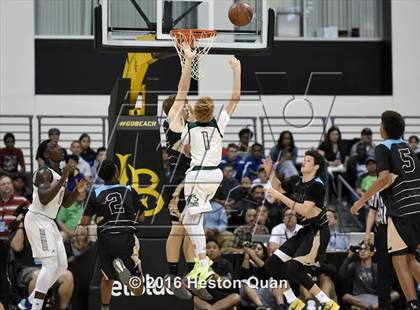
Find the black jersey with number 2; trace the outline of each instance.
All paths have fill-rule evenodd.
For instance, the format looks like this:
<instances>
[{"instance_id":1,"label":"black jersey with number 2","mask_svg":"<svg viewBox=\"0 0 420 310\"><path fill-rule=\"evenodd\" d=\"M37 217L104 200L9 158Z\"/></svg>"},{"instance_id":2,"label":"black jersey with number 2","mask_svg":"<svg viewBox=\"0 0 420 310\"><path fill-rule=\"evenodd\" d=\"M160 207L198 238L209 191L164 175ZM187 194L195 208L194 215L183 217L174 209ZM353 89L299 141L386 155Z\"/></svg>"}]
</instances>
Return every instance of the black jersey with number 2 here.
<instances>
[{"instance_id":1,"label":"black jersey with number 2","mask_svg":"<svg viewBox=\"0 0 420 310\"><path fill-rule=\"evenodd\" d=\"M325 203L325 188L324 184L320 178L315 178L307 182L303 182L302 178L299 176L294 176L289 178L282 182L282 187L286 192L287 196L291 199L299 203L303 203L305 201L310 201L314 202L316 207L320 209L321 211L317 216L309 219L305 219L304 217L298 215L298 219L299 223L303 226L313 226L317 228L327 226L327 221Z\"/></svg>"},{"instance_id":2,"label":"black jersey with number 2","mask_svg":"<svg viewBox=\"0 0 420 310\"><path fill-rule=\"evenodd\" d=\"M136 217L144 211L141 205L139 197L134 189L129 186L125 186L118 184L114 184L112 185L104 185L100 186L91 192L84 212L84 216L91 216L96 215L98 235L110 233L114 234L119 233L136 232Z\"/></svg>"},{"instance_id":3,"label":"black jersey with number 2","mask_svg":"<svg viewBox=\"0 0 420 310\"><path fill-rule=\"evenodd\" d=\"M387 139L382 143L375 147L375 154L378 172L387 171L398 176L391 185L381 193L388 210L388 216L401 218L411 223L420 223L420 162L416 155L409 145L404 140L400 139L396 140L392 139Z\"/></svg>"}]
</instances>

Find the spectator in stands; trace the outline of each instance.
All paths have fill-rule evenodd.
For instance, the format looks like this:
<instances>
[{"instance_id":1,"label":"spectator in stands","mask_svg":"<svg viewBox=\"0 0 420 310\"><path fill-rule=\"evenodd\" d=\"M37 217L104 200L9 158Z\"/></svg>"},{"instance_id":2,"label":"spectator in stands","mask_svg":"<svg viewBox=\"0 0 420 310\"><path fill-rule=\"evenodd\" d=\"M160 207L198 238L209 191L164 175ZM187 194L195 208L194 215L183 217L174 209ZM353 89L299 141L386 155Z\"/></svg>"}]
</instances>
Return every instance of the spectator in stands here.
<instances>
[{"instance_id":1,"label":"spectator in stands","mask_svg":"<svg viewBox=\"0 0 420 310\"><path fill-rule=\"evenodd\" d=\"M230 288L216 287L218 288L209 288L207 289L210 294L213 298L210 303L205 301L201 299L194 295L194 304L195 308L212 310L215 309L230 309L236 305L240 303L240 296L236 293ZM215 273L214 278L222 280L215 283L223 283L223 279L229 281L232 279L233 269L232 264L227 260L221 257L221 250L219 244L214 240L208 240L206 248L207 256L213 261L212 268Z\"/></svg>"},{"instance_id":2,"label":"spectator in stands","mask_svg":"<svg viewBox=\"0 0 420 310\"><path fill-rule=\"evenodd\" d=\"M267 190L271 188L272 186L270 181L269 180L267 172L266 172L264 167L261 166L258 170L258 178L254 179L253 182L253 186L258 185L260 185L264 187L264 190ZM273 203L276 201L269 196L270 195L265 194L265 201L266 199L269 203Z\"/></svg>"},{"instance_id":3,"label":"spectator in stands","mask_svg":"<svg viewBox=\"0 0 420 310\"><path fill-rule=\"evenodd\" d=\"M92 167L91 168L93 181L93 185L96 186L102 185L105 183L104 182L97 174L98 168L101 162L107 158L106 155L106 149L105 147L101 147L97 149L95 161Z\"/></svg>"},{"instance_id":4,"label":"spectator in stands","mask_svg":"<svg viewBox=\"0 0 420 310\"><path fill-rule=\"evenodd\" d=\"M260 280L266 280L268 277L264 269L264 265L268 255L266 247L260 241L252 245L256 248L244 247L245 254L239 274L239 278L243 280L240 291L242 299L240 304L247 308L263 309L288 309L284 302L283 291L279 286L278 288L256 285L255 281L248 280L252 277L258 278Z\"/></svg>"},{"instance_id":5,"label":"spectator in stands","mask_svg":"<svg viewBox=\"0 0 420 310\"><path fill-rule=\"evenodd\" d=\"M249 147L249 143L250 141L253 137L253 132L248 128L245 128L241 129L238 135L239 135L239 140L238 152L244 154L240 157L245 158L247 157L250 150Z\"/></svg>"},{"instance_id":6,"label":"spectator in stands","mask_svg":"<svg viewBox=\"0 0 420 310\"><path fill-rule=\"evenodd\" d=\"M240 156L238 156L238 147L236 144L232 143L228 145L227 150L227 154L223 157L219 166L219 168L223 170L223 169L226 165L230 165L233 167L234 171L233 176L238 182L241 180L243 168L244 168L244 162Z\"/></svg>"},{"instance_id":7,"label":"spectator in stands","mask_svg":"<svg viewBox=\"0 0 420 310\"><path fill-rule=\"evenodd\" d=\"M273 162L277 163L276 170L280 175L280 179L285 177L287 178L299 174L295 166L297 162L298 150L294 143L293 134L289 131L283 131L281 133L276 146L273 147L270 151L270 156Z\"/></svg>"},{"instance_id":8,"label":"spectator in stands","mask_svg":"<svg viewBox=\"0 0 420 310\"><path fill-rule=\"evenodd\" d=\"M14 252L15 258L13 268L17 288L23 290L24 296L29 296L32 292L34 290L37 277L41 268L40 261L33 258L30 244L27 237L24 225L24 219L27 209L21 208L17 215L16 220L12 225L10 240L10 246ZM67 271L61 274L55 285L51 288L57 290L59 298L59 309L69 309L69 305L73 292L74 284L72 272ZM28 299L24 298L19 305L19 309L30 309L30 305Z\"/></svg>"},{"instance_id":9,"label":"spectator in stands","mask_svg":"<svg viewBox=\"0 0 420 310\"><path fill-rule=\"evenodd\" d=\"M260 166L263 162L263 158L264 158L262 153L263 147L261 144L256 143L252 145L251 150L251 154L246 158L244 166L243 175L250 177L252 181L258 177L258 170Z\"/></svg>"},{"instance_id":10,"label":"spectator in stands","mask_svg":"<svg viewBox=\"0 0 420 310\"><path fill-rule=\"evenodd\" d=\"M233 234L234 238L232 248L226 248L226 252L239 253L243 253L243 248L246 243L252 242L252 238L253 234L268 235L269 233L267 227L257 224L257 210L250 208L246 210L244 217L245 224L236 228Z\"/></svg>"},{"instance_id":11,"label":"spectator in stands","mask_svg":"<svg viewBox=\"0 0 420 310\"><path fill-rule=\"evenodd\" d=\"M376 161L374 157L368 157L366 161L367 172L358 178L357 182L356 183L356 187L357 191L360 196L367 192L372 185L377 179L377 176Z\"/></svg>"},{"instance_id":12,"label":"spectator in stands","mask_svg":"<svg viewBox=\"0 0 420 310\"><path fill-rule=\"evenodd\" d=\"M89 234L89 226L80 226L82 225L78 226L74 232L73 237L73 242L71 242L71 248L74 255L73 257L68 259L69 262L74 261L75 258L80 255L85 251L89 244L88 238Z\"/></svg>"},{"instance_id":13,"label":"spectator in stands","mask_svg":"<svg viewBox=\"0 0 420 310\"><path fill-rule=\"evenodd\" d=\"M283 223L276 226L272 229L271 235L269 241L268 252L269 250L270 255L273 253L290 238L297 234L297 233L302 227L301 225L297 224L297 220L296 213L288 208L284 208L282 214L283 212Z\"/></svg>"},{"instance_id":14,"label":"spectator in stands","mask_svg":"<svg viewBox=\"0 0 420 310\"><path fill-rule=\"evenodd\" d=\"M48 131L48 139L49 139L57 143L58 145L60 137L61 133L59 129L57 128L50 128ZM39 167L45 164L44 160L43 160L38 152L39 151L37 151L35 159L37 160L38 164ZM63 157L65 160L68 154L65 148L61 146L61 148L64 154L64 157Z\"/></svg>"},{"instance_id":15,"label":"spectator in stands","mask_svg":"<svg viewBox=\"0 0 420 310\"><path fill-rule=\"evenodd\" d=\"M25 197L19 196L15 196L13 187L12 180L8 175L4 175L0 177L0 239L7 239L9 235L8 228L11 223L15 220L15 213L19 206L29 207L30 203Z\"/></svg>"},{"instance_id":16,"label":"spectator in stands","mask_svg":"<svg viewBox=\"0 0 420 310\"><path fill-rule=\"evenodd\" d=\"M356 155L351 157L347 162L346 175L347 180L352 187L352 188L356 188L356 182L361 176L367 172L366 163L367 155L365 146L362 144L358 144L356 152Z\"/></svg>"},{"instance_id":17,"label":"spectator in stands","mask_svg":"<svg viewBox=\"0 0 420 310\"><path fill-rule=\"evenodd\" d=\"M237 193L238 199L238 201L247 197L250 193L252 186L252 181L249 177L245 176L243 176L241 180L241 182L239 190Z\"/></svg>"},{"instance_id":18,"label":"spectator in stands","mask_svg":"<svg viewBox=\"0 0 420 310\"><path fill-rule=\"evenodd\" d=\"M203 225L207 240L212 239L217 241L222 249L226 247L231 247L233 238L233 233L227 230L227 224L228 224L226 212L223 206L219 203L215 201L211 201L212 211L204 214Z\"/></svg>"},{"instance_id":19,"label":"spectator in stands","mask_svg":"<svg viewBox=\"0 0 420 310\"><path fill-rule=\"evenodd\" d=\"M231 164L226 164L223 169L223 179L215 195L215 199L221 204L223 205L226 203L232 205L240 199L240 185L238 181L234 177L234 168Z\"/></svg>"},{"instance_id":20,"label":"spectator in stands","mask_svg":"<svg viewBox=\"0 0 420 310\"><path fill-rule=\"evenodd\" d=\"M61 133L59 129L57 128L50 128L48 132L48 139L49 139L59 144L59 141ZM64 153L64 158L66 158L67 154L67 152L65 148L63 147L61 147Z\"/></svg>"},{"instance_id":21,"label":"spectator in stands","mask_svg":"<svg viewBox=\"0 0 420 310\"><path fill-rule=\"evenodd\" d=\"M74 140L71 144L71 151L72 155L74 155L78 156L78 162L77 167L79 172L83 174L85 178L91 180L92 178L92 172L90 167L88 163L81 157L82 150L80 142L78 140Z\"/></svg>"},{"instance_id":22,"label":"spectator in stands","mask_svg":"<svg viewBox=\"0 0 420 310\"><path fill-rule=\"evenodd\" d=\"M83 133L79 138L80 146L81 144L82 151L80 155L89 165L91 167L92 167L95 161L97 153L90 148L91 140L90 136L86 133Z\"/></svg>"},{"instance_id":23,"label":"spectator in stands","mask_svg":"<svg viewBox=\"0 0 420 310\"><path fill-rule=\"evenodd\" d=\"M256 208L257 213L257 224L260 225L267 227L268 231L272 231L270 230L274 227L273 226L271 223L269 216L269 212L266 206L264 205L261 205Z\"/></svg>"},{"instance_id":24,"label":"spectator in stands","mask_svg":"<svg viewBox=\"0 0 420 310\"><path fill-rule=\"evenodd\" d=\"M347 148L343 142L341 138L341 133L338 127L332 126L328 130L324 140L319 146L318 149L319 153L328 161L329 171L334 172L344 172L345 169L344 166L345 161L348 154Z\"/></svg>"},{"instance_id":25,"label":"spectator in stands","mask_svg":"<svg viewBox=\"0 0 420 310\"><path fill-rule=\"evenodd\" d=\"M61 207L57 216L57 223L60 229L64 234L65 239L70 240L72 239L75 231L80 222L84 209L84 202L86 198L86 193L82 191L78 196L76 200L70 207L66 208Z\"/></svg>"},{"instance_id":26,"label":"spectator in stands","mask_svg":"<svg viewBox=\"0 0 420 310\"><path fill-rule=\"evenodd\" d=\"M411 136L410 136L408 141L413 151L416 153L418 158L420 159L420 154L419 141L419 137L415 135Z\"/></svg>"},{"instance_id":27,"label":"spectator in stands","mask_svg":"<svg viewBox=\"0 0 420 310\"><path fill-rule=\"evenodd\" d=\"M359 254L360 260L352 262L352 259L355 253L356 249L350 247L347 258L344 261L340 269L339 273L341 277L352 279L353 285L353 289L352 294L345 294L343 297L343 302L363 309L379 309L378 304L377 285L378 273L377 264L371 261L374 254L374 249L373 244L365 245L363 242L360 246ZM399 297L396 292L391 292L390 297L392 302L396 301Z\"/></svg>"},{"instance_id":28,"label":"spectator in stands","mask_svg":"<svg viewBox=\"0 0 420 310\"><path fill-rule=\"evenodd\" d=\"M24 174L25 170L25 163L23 153L21 149L15 147L15 136L9 132L4 135L3 139L5 146L5 148L0 149L0 175L7 175L13 177L19 174Z\"/></svg>"},{"instance_id":29,"label":"spectator in stands","mask_svg":"<svg viewBox=\"0 0 420 310\"><path fill-rule=\"evenodd\" d=\"M361 132L361 139L360 141L356 143L351 147L350 156L356 156L357 152L357 148L360 144L364 145L366 150L367 156L371 156L374 157L375 155L375 146L377 146L373 143L372 136L372 130L369 128L363 128Z\"/></svg>"},{"instance_id":30,"label":"spectator in stands","mask_svg":"<svg viewBox=\"0 0 420 310\"><path fill-rule=\"evenodd\" d=\"M264 188L265 189L271 188L271 183L268 178L268 176L263 166L258 169L258 177L252 181L253 185L262 185Z\"/></svg>"},{"instance_id":31,"label":"spectator in stands","mask_svg":"<svg viewBox=\"0 0 420 310\"><path fill-rule=\"evenodd\" d=\"M327 249L328 252L337 252L343 251L343 252L347 250L349 245L349 237L344 232L343 228L339 225L337 212L333 209L329 208L326 213L329 228L330 232L330 240Z\"/></svg>"},{"instance_id":32,"label":"spectator in stands","mask_svg":"<svg viewBox=\"0 0 420 310\"><path fill-rule=\"evenodd\" d=\"M71 192L75 189L76 185L80 180L84 179L84 174L79 171L78 167L79 157L76 155L68 155L66 159L66 163L69 167L69 176L67 180L67 187L70 192Z\"/></svg>"},{"instance_id":33,"label":"spectator in stands","mask_svg":"<svg viewBox=\"0 0 420 310\"><path fill-rule=\"evenodd\" d=\"M26 179L24 175L17 174L13 179L13 183L14 191L15 196L22 196L29 200L27 201L32 201L32 193L28 191L25 185L26 183Z\"/></svg>"},{"instance_id":34,"label":"spectator in stands","mask_svg":"<svg viewBox=\"0 0 420 310\"><path fill-rule=\"evenodd\" d=\"M244 198L239 201L230 209L228 214L229 218L229 226L235 226L241 225L245 222L243 222L245 210L250 208L255 209L263 203L265 194L264 188L260 185L255 185L257 186L252 187L248 196Z\"/></svg>"}]
</instances>

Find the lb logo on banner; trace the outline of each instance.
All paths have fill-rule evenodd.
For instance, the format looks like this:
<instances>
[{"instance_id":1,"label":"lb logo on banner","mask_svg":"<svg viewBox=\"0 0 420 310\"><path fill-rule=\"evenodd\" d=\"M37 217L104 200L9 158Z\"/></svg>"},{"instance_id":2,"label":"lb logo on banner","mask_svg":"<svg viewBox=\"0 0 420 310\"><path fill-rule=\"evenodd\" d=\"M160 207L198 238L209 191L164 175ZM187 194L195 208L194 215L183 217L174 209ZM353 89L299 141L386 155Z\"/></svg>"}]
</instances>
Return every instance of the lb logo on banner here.
<instances>
[{"instance_id":1,"label":"lb logo on banner","mask_svg":"<svg viewBox=\"0 0 420 310\"><path fill-rule=\"evenodd\" d=\"M160 180L157 173L150 169L146 168L136 168L129 164L128 161L132 154L118 154L117 152L116 156L119 162L120 172L120 182L122 185L126 185L130 184L131 186L141 198L141 204L146 208L145 215L146 217L150 217L156 215L163 209L164 201L159 192L156 190L159 184ZM131 181L128 175L130 171Z\"/></svg>"}]
</instances>

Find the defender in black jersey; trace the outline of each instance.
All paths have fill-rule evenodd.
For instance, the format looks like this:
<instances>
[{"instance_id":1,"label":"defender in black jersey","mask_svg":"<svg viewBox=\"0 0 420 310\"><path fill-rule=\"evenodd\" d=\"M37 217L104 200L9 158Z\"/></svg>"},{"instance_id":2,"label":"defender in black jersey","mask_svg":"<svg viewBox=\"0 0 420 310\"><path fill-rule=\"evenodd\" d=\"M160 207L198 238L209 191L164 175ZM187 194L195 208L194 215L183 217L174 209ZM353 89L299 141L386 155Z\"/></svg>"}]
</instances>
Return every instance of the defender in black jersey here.
<instances>
[{"instance_id":1,"label":"defender in black jersey","mask_svg":"<svg viewBox=\"0 0 420 310\"><path fill-rule=\"evenodd\" d=\"M101 286L101 290L103 310L108 308L111 298L111 293L113 281L118 279L124 284L136 295L141 295L143 290L143 278L141 268L141 262L139 256L139 241L136 227L139 221L144 220L144 212L139 202L140 200L135 190L128 186L119 185L119 174L118 169L114 163L110 160L104 160L101 164L98 174L105 182L105 184L96 188L90 193L84 213L81 221L81 225L86 225L90 224L92 216L95 216L97 226L98 244L98 251L101 269L103 276Z\"/></svg>"},{"instance_id":2,"label":"defender in black jersey","mask_svg":"<svg viewBox=\"0 0 420 310\"><path fill-rule=\"evenodd\" d=\"M318 177L325 167L325 162L322 156L316 151L307 151L301 169L302 177L298 176L287 179L281 183L272 173L272 181L273 187L266 192L274 199L280 200L284 205L297 213L299 222L303 227L296 235L286 241L266 262L265 266L269 274L278 280L291 280L303 286L323 304L325 309L335 310L341 308L326 295L313 281L306 271L304 267L313 265L324 256L329 241L330 235L324 202L325 196L324 182ZM290 305L289 309L303 309L306 305L294 295L290 288L283 293ZM265 165L271 175L271 160L267 157Z\"/></svg>"},{"instance_id":3,"label":"defender in black jersey","mask_svg":"<svg viewBox=\"0 0 420 310\"><path fill-rule=\"evenodd\" d=\"M405 129L405 121L399 113L392 111L386 111L382 113L380 131L383 142L375 148L375 154L379 176L377 180L371 187L352 207L352 212L356 214L375 193L380 192L387 209L388 230L387 235L388 251L392 256L393 264L403 291L409 305L409 309L420 309L413 280L420 282L420 266L414 255L420 244L420 162L408 143L402 140Z\"/></svg>"},{"instance_id":4,"label":"defender in black jersey","mask_svg":"<svg viewBox=\"0 0 420 310\"><path fill-rule=\"evenodd\" d=\"M186 60L178 86L178 91L176 95L169 96L163 103L163 109L167 117L163 124L166 136L168 153L171 167L171 174L169 178L168 183L163 186L162 195L169 209L172 223L171 230L166 243L166 251L169 273L165 279L165 283L169 284L169 289L179 298L186 300L192 298L191 293L184 287L180 288L174 285L175 277L179 275L178 270L178 265L181 247L183 250L185 259L190 270L194 267L194 253L190 239L186 235L184 227L180 222L180 215L185 207L185 200L183 188L183 182L186 172L189 168L190 164L190 159L185 155L186 151L181 141L181 134L189 114L187 96L190 85L191 62L195 56L188 45L184 45L183 48Z\"/></svg>"}]
</instances>

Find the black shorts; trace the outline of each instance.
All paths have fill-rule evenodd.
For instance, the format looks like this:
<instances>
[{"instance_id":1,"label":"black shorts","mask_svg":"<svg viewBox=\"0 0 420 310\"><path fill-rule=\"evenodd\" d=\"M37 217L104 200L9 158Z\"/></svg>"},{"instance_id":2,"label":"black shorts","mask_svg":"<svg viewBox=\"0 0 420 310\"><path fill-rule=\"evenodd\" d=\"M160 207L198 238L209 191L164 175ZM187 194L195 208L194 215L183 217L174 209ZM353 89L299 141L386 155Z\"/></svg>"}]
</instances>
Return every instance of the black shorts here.
<instances>
[{"instance_id":1,"label":"black shorts","mask_svg":"<svg viewBox=\"0 0 420 310\"><path fill-rule=\"evenodd\" d=\"M98 239L98 251L101 271L108 280L114 280L118 279L117 274L113 266L113 261L118 258L122 260L127 269L131 272L132 275L139 275L141 266L139 256L140 247L139 245L139 241L136 235L132 233L119 233L115 234L99 234Z\"/></svg>"},{"instance_id":2,"label":"black shorts","mask_svg":"<svg viewBox=\"0 0 420 310\"><path fill-rule=\"evenodd\" d=\"M330 232L328 227L316 228L311 226L300 229L296 235L286 241L278 250L274 252L283 262L293 259L298 261L307 266L311 266L318 261L323 260L330 238Z\"/></svg>"},{"instance_id":3,"label":"black shorts","mask_svg":"<svg viewBox=\"0 0 420 310\"><path fill-rule=\"evenodd\" d=\"M176 189L178 185L182 183L185 177L185 174L179 173L176 174L172 176L171 177L171 181L169 184L165 184L162 191L163 191L162 196L163 197L165 202L165 206L169 208L169 204L172 198L172 196ZM179 213L180 215L183 211L186 205L184 193L184 189L182 189L180 193L178 207ZM170 214L171 220L171 221L180 222L180 220L178 216L174 214Z\"/></svg>"},{"instance_id":4,"label":"black shorts","mask_svg":"<svg viewBox=\"0 0 420 310\"><path fill-rule=\"evenodd\" d=\"M403 219L399 218L394 218L388 217L388 229L387 233L388 247L388 252L392 255L398 255L415 254L418 246L420 243L420 223L410 223Z\"/></svg>"}]
</instances>

